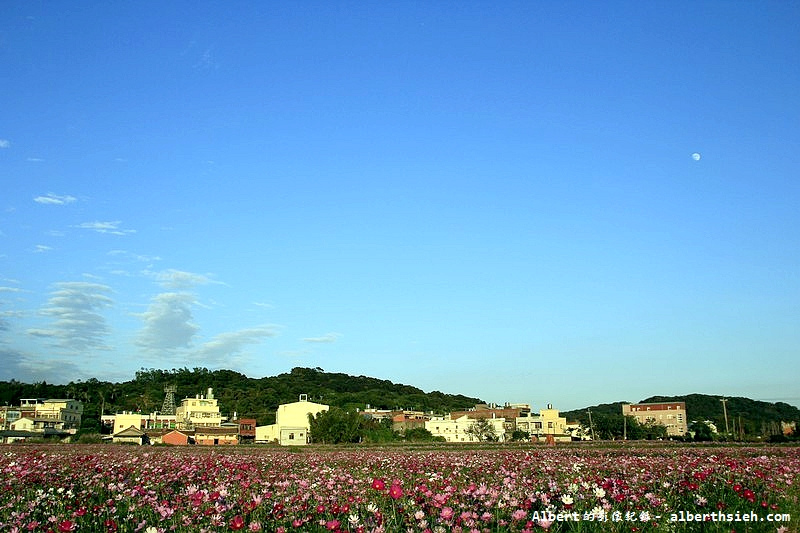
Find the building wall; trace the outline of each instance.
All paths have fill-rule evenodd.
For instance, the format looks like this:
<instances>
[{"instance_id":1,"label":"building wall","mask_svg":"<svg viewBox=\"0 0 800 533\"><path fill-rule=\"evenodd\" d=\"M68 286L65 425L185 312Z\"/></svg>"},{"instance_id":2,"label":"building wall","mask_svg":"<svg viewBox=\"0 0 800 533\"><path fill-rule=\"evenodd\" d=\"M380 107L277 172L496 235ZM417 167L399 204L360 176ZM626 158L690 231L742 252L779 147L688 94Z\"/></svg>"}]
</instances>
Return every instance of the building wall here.
<instances>
[{"instance_id":1,"label":"building wall","mask_svg":"<svg viewBox=\"0 0 800 533\"><path fill-rule=\"evenodd\" d=\"M255 442L271 442L276 441L282 445L303 445L308 444L310 428L308 419L309 415L315 416L321 412L329 410L329 406L304 400L280 405L276 413L276 424L255 427Z\"/></svg>"},{"instance_id":2,"label":"building wall","mask_svg":"<svg viewBox=\"0 0 800 533\"><path fill-rule=\"evenodd\" d=\"M622 414L625 416L632 416L641 424L655 423L666 426L668 436L682 436L688 433L687 413L684 402L666 402L662 403L622 404Z\"/></svg>"},{"instance_id":3,"label":"building wall","mask_svg":"<svg viewBox=\"0 0 800 533\"><path fill-rule=\"evenodd\" d=\"M437 417L425 422L425 428L435 437L443 437L449 442L478 442L478 438L466 431L477 421L465 415L455 419L441 417ZM493 428L497 437L501 441L505 440L505 424L506 420L502 418L485 418Z\"/></svg>"},{"instance_id":4,"label":"building wall","mask_svg":"<svg viewBox=\"0 0 800 533\"><path fill-rule=\"evenodd\" d=\"M17 431L34 431L34 423L33 419L24 417L17 420L10 424L11 429Z\"/></svg>"},{"instance_id":5,"label":"building wall","mask_svg":"<svg viewBox=\"0 0 800 533\"><path fill-rule=\"evenodd\" d=\"M515 423L516 429L527 432L534 440L551 434L558 441L566 441L571 440L571 432L569 431L566 418L561 416L557 409L548 408L546 409L541 409L538 415L525 416L516 418Z\"/></svg>"},{"instance_id":6,"label":"building wall","mask_svg":"<svg viewBox=\"0 0 800 533\"><path fill-rule=\"evenodd\" d=\"M132 426L137 429L145 429L145 417L139 413L122 412L124 413L114 415L114 421L112 433L118 433Z\"/></svg>"},{"instance_id":7,"label":"building wall","mask_svg":"<svg viewBox=\"0 0 800 533\"><path fill-rule=\"evenodd\" d=\"M222 417L219 410L218 400L213 397L212 389L209 388L207 396L199 395L193 398L186 398L182 400L181 405L176 408L175 413L178 428L207 427L220 427L222 421Z\"/></svg>"},{"instance_id":8,"label":"building wall","mask_svg":"<svg viewBox=\"0 0 800 533\"><path fill-rule=\"evenodd\" d=\"M213 431L205 432L199 429L195 434L195 444L200 445L216 446L217 445L234 445L238 444L238 434L235 432Z\"/></svg>"},{"instance_id":9,"label":"building wall","mask_svg":"<svg viewBox=\"0 0 800 533\"><path fill-rule=\"evenodd\" d=\"M240 437L253 439L255 437L256 419L245 419L243 418L238 420L239 428L239 433Z\"/></svg>"},{"instance_id":10,"label":"building wall","mask_svg":"<svg viewBox=\"0 0 800 533\"><path fill-rule=\"evenodd\" d=\"M178 431L172 431L162 436L161 441L162 443L172 445L188 445L188 435L185 434Z\"/></svg>"}]
</instances>

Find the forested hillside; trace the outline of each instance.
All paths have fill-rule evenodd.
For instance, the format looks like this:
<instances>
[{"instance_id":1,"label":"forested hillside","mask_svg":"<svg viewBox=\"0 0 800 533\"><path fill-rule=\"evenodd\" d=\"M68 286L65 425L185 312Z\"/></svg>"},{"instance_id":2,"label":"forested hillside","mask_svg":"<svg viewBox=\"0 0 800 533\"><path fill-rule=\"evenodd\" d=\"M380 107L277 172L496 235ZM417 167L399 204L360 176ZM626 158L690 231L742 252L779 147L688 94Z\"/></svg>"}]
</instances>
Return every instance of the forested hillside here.
<instances>
[{"instance_id":1,"label":"forested hillside","mask_svg":"<svg viewBox=\"0 0 800 533\"><path fill-rule=\"evenodd\" d=\"M125 410L146 412L160 411L165 397L164 387L171 384L177 387L176 404L183 398L203 394L211 387L223 415L256 418L259 425L273 423L275 410L279 404L296 401L300 394L308 394L308 400L346 408L363 408L368 404L373 408L412 409L442 413L466 408L481 403L481 399L432 391L427 393L415 387L369 377L325 372L319 368L294 368L290 372L271 377L251 378L240 373L228 370L211 371L205 368L167 370L141 369L132 381L113 383L93 379L61 385L54 385L43 382L32 384L16 382L0 382L0 405L18 405L20 398L75 398L84 402L86 425L99 423L100 414L111 414Z\"/></svg>"},{"instance_id":2,"label":"forested hillside","mask_svg":"<svg viewBox=\"0 0 800 533\"><path fill-rule=\"evenodd\" d=\"M729 397L726 402L726 407L728 422L728 431L737 438L748 438L773 435L780 432L780 422L796 422L800 427L800 409L782 402L772 403L741 397ZM720 396L700 394L692 394L680 396L652 396L638 403L650 403L680 401L686 404L688 422L697 421L711 421L721 433L726 431L725 414ZM570 420L578 420L588 427L590 411L595 430L609 436L621 436L623 431L622 404L627 402L614 402L561 413Z\"/></svg>"}]
</instances>

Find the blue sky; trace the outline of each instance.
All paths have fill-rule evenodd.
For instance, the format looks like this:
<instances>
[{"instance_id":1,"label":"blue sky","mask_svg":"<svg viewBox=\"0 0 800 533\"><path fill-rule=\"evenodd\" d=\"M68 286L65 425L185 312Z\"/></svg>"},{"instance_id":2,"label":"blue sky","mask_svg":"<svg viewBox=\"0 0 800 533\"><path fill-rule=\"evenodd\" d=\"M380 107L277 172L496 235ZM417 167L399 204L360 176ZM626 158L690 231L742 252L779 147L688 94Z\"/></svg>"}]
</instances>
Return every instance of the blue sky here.
<instances>
[{"instance_id":1,"label":"blue sky","mask_svg":"<svg viewBox=\"0 0 800 533\"><path fill-rule=\"evenodd\" d=\"M237 2L52 3L6 1L0 19L0 102L0 379L61 382L90 378L126 381L140 368L230 368L258 378L302 366L373 377L499 402L552 403L563 411L598 403L695 392L800 403L800 181L800 4L793 2Z\"/></svg>"}]
</instances>

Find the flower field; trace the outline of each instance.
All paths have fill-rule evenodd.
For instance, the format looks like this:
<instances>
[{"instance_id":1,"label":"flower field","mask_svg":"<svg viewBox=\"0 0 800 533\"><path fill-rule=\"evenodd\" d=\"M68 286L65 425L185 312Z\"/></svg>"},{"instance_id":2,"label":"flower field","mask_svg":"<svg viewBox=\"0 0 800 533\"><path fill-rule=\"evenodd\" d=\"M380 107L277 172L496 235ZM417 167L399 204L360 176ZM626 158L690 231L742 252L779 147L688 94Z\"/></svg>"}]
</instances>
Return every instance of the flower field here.
<instances>
[{"instance_id":1,"label":"flower field","mask_svg":"<svg viewBox=\"0 0 800 533\"><path fill-rule=\"evenodd\" d=\"M617 447L581 446L464 449L448 446L415 450L400 448L305 449L299 452L272 448L143 448L109 445L0 446L0 531L66 532L273 531L425 532L614 531L797 531L800 520L800 448L781 448L655 446L630 444Z\"/></svg>"}]
</instances>

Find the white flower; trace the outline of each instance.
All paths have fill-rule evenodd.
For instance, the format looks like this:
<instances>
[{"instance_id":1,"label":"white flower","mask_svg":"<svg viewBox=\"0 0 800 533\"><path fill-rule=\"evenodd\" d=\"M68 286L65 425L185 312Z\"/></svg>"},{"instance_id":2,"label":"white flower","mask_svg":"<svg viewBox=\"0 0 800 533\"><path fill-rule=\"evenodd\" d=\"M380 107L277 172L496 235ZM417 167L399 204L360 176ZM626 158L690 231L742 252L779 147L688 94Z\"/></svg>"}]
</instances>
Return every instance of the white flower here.
<instances>
[{"instance_id":1,"label":"white flower","mask_svg":"<svg viewBox=\"0 0 800 533\"><path fill-rule=\"evenodd\" d=\"M601 499L606 496L605 490L601 487L595 487L594 492L595 497L599 499Z\"/></svg>"},{"instance_id":2,"label":"white flower","mask_svg":"<svg viewBox=\"0 0 800 533\"><path fill-rule=\"evenodd\" d=\"M565 494L561 496L561 500L564 505L572 505L574 501L572 496L568 494Z\"/></svg>"}]
</instances>

